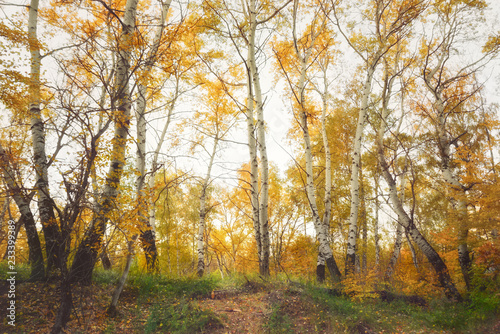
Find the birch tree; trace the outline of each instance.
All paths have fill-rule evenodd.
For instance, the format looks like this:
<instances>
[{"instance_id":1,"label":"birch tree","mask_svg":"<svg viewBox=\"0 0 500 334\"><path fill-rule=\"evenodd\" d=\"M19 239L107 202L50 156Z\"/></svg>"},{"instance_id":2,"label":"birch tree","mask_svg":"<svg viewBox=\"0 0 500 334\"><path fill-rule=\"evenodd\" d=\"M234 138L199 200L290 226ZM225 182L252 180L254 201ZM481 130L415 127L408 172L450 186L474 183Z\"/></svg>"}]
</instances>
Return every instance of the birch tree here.
<instances>
[{"instance_id":1,"label":"birch tree","mask_svg":"<svg viewBox=\"0 0 500 334\"><path fill-rule=\"evenodd\" d=\"M103 235L106 227L107 215L114 207L118 188L123 170L127 137L130 124L131 103L129 86L130 74L130 57L133 46L132 40L135 27L135 22L138 0L128 0L125 6L123 21L121 21L122 31L120 38L117 59L114 93L114 98L116 102L116 108L113 112L113 119L115 126L114 137L112 143L112 153L105 185L97 207L97 211L92 219L91 224L77 250L70 272L71 281L76 281L90 283L92 273L102 241Z\"/></svg>"},{"instance_id":2,"label":"birch tree","mask_svg":"<svg viewBox=\"0 0 500 334\"><path fill-rule=\"evenodd\" d=\"M421 71L425 86L430 95L429 99L431 106L428 108L422 104L422 109L428 116L434 128L435 143L438 149L442 177L450 192L449 198L456 214L459 226L457 230L458 246L458 258L464 280L468 289L471 289L471 270L472 262L468 243L469 225L467 192L474 186L474 181L468 183L463 176L464 171L456 163L460 160L459 151L464 145L471 125L456 126L459 121L460 115L474 115L475 103L481 86L476 84L474 77L478 70L493 57L498 54L498 46L487 49L485 54L476 56L476 60L461 65L456 63L463 61L458 56L455 48L460 45L462 39L478 38L478 36L470 34L468 23L481 16L481 12L487 6L484 1L467 2L441 1L432 7L436 19L433 23L436 28L436 37L427 38L423 40Z\"/></svg>"},{"instance_id":3,"label":"birch tree","mask_svg":"<svg viewBox=\"0 0 500 334\"><path fill-rule=\"evenodd\" d=\"M380 124L377 130L377 136L376 140L377 152L382 175L388 186L389 190L389 196L392 208L398 217L398 222L412 238L415 243L426 257L436 273L440 284L444 290L447 297L454 300L461 301L462 297L456 288L451 278L446 265L440 256L432 246L416 227L413 215L413 210L408 214L404 207L402 198L398 194L396 180L390 170L390 166L386 159L384 140L385 134L388 128L388 117L390 114L390 101L392 94L393 84L396 77L400 75L400 70L395 66L390 69L386 67L384 81L384 87L382 93L380 117ZM398 53L396 53L395 62L398 63Z\"/></svg>"},{"instance_id":4,"label":"birch tree","mask_svg":"<svg viewBox=\"0 0 500 334\"><path fill-rule=\"evenodd\" d=\"M137 144L136 167L138 174L136 180L136 191L139 208L138 214L140 222L139 221L140 238L146 259L148 271L153 271L157 269L157 251L154 230L150 223L145 193L146 191L146 135L147 131L146 116L147 99L148 93L146 84L144 81L151 76L151 71L157 60L160 45L165 27L166 18L171 4L171 0L161 1L161 7L159 23L151 47L141 68L141 77L138 81L138 90L137 107L135 112L136 116L137 134Z\"/></svg>"},{"instance_id":5,"label":"birch tree","mask_svg":"<svg viewBox=\"0 0 500 334\"><path fill-rule=\"evenodd\" d=\"M197 273L200 278L205 272L205 261L206 257L205 250L207 246L205 242L206 228L206 221L207 215L211 209L208 204L209 188L213 180L212 171L216 155L220 149L221 144L234 124L237 116L234 111L230 100L226 91L228 89L222 81L211 82L207 79L203 87L205 91L201 100L200 108L205 109L196 113L194 117L190 121L198 134L193 146L202 148L208 156L208 161L206 173L201 182L201 189L199 197L199 216L197 238ZM212 145L207 147L206 141L210 141Z\"/></svg>"},{"instance_id":6,"label":"birch tree","mask_svg":"<svg viewBox=\"0 0 500 334\"><path fill-rule=\"evenodd\" d=\"M41 96L41 82L40 78L41 68L41 63L40 46L37 34L38 12L38 0L32 0L29 7L28 34L28 38L30 53L30 75L29 90L30 98L29 111L31 122L31 130L33 150L33 157L36 176L36 184L39 214L45 238L47 259L47 271L49 272L57 268L62 268L61 233L55 217L53 200L50 195L47 158L45 148L45 135L44 122L42 118L40 102Z\"/></svg>"},{"instance_id":7,"label":"birch tree","mask_svg":"<svg viewBox=\"0 0 500 334\"><path fill-rule=\"evenodd\" d=\"M369 108L369 97L376 70L384 54L397 44L398 37L411 28L411 23L425 10L426 0L412 0L408 2L402 2L394 0L374 0L367 4L368 18L375 32L373 36L364 36L356 31L352 36L347 36L341 23L341 9L335 2L334 7L334 22L350 46L362 60L363 66L366 71L366 76L362 90L362 95L360 103L356 130L353 145L351 167L351 202L349 222L349 230L346 257L346 274L353 273L355 268L358 214L360 201L359 196L360 189L359 182L359 174L362 144L364 129Z\"/></svg>"},{"instance_id":8,"label":"birch tree","mask_svg":"<svg viewBox=\"0 0 500 334\"><path fill-rule=\"evenodd\" d=\"M247 93L245 115L247 126L248 145L250 158L250 194L255 235L259 257L260 275L269 276L269 264L270 248L268 211L269 189L269 164L267 154L264 114L264 102L262 93L258 61L258 57L264 46L259 44L257 33L258 29L265 29L265 25L278 15L281 10L289 4L291 0L287 1L283 4L264 4L257 0L245 0L241 2L241 7L234 7L228 2L224 1L220 3L206 2L210 9L219 19L224 27L219 30L220 34L228 39L233 45L245 68Z\"/></svg>"},{"instance_id":9,"label":"birch tree","mask_svg":"<svg viewBox=\"0 0 500 334\"><path fill-rule=\"evenodd\" d=\"M307 26L303 35L299 38L297 34L297 15L304 15L299 9L299 1L295 0L292 12L292 47L285 42L276 53L276 57L284 76L287 80L298 110L297 115L302 133L305 153L306 193L314 224L319 245L319 251L317 265L317 278L321 283L325 279L325 263L329 270L333 281L336 282L340 281L341 275L333 255L328 239L328 235L331 213L331 189L332 185L331 176L332 175L330 149L326 132L326 118L327 106L326 97L328 86L326 71L332 53L328 49L332 47L333 41L331 33L326 26L327 22L326 13L322 12L327 3L307 4L316 8L310 14L313 18L312 22ZM321 218L316 199L316 190L314 185L313 162L309 125L311 104L307 96L308 87L312 78L308 72L314 61L319 58L323 60L324 74L324 90L322 96L321 132L325 153L325 183L324 212ZM290 64L289 53L293 50L296 59L295 63ZM291 73L293 68L297 68L296 73Z\"/></svg>"}]
</instances>

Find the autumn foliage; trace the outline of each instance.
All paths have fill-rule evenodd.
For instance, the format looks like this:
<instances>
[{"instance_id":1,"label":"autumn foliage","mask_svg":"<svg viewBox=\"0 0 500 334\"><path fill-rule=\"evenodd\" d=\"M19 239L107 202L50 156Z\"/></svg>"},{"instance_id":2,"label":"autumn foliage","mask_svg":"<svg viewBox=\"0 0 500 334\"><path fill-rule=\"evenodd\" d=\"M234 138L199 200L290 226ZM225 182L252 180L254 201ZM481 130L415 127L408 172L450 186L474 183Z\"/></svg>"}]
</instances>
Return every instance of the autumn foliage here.
<instances>
[{"instance_id":1,"label":"autumn foliage","mask_svg":"<svg viewBox=\"0 0 500 334\"><path fill-rule=\"evenodd\" d=\"M32 281L54 280L59 286L58 313L49 318L58 334L70 319L74 286L91 283L95 268L121 272L114 294L116 303L131 271L175 279L196 275L223 278L258 276L265 282L273 278L312 282L359 303L386 295L417 296L426 300L477 301L491 293L493 306L500 298L500 224L498 60L498 8L487 1L443 0L270 1L260 0L151 1L147 0L33 0L17 5L2 2L0 28L0 255L8 263L9 221L15 222L15 265L29 267ZM170 316L167 311L155 309L159 316Z\"/></svg>"}]
</instances>

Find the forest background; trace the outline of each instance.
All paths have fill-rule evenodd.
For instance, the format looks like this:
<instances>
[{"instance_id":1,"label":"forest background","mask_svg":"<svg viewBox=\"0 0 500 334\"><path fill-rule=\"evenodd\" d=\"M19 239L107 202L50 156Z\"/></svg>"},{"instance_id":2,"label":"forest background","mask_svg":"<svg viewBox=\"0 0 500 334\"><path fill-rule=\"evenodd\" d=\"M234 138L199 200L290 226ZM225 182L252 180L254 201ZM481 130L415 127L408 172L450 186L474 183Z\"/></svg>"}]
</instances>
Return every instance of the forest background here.
<instances>
[{"instance_id":1,"label":"forest background","mask_svg":"<svg viewBox=\"0 0 500 334\"><path fill-rule=\"evenodd\" d=\"M115 308L130 269L174 277L258 273L264 280L276 275L324 282L350 296L389 288L399 293L461 301L478 289L498 296L500 262L499 219L500 215L498 91L499 5L496 1L462 0L256 1L181 1L109 0L47 1L1 1L0 95L2 112L0 122L1 221L0 250L6 264L12 255L9 246L9 221L15 221L15 263L29 265L31 281L55 279L61 284L60 309L54 325L55 333L69 321L74 284L90 284L95 267L120 269L122 274L109 308Z\"/></svg>"}]
</instances>

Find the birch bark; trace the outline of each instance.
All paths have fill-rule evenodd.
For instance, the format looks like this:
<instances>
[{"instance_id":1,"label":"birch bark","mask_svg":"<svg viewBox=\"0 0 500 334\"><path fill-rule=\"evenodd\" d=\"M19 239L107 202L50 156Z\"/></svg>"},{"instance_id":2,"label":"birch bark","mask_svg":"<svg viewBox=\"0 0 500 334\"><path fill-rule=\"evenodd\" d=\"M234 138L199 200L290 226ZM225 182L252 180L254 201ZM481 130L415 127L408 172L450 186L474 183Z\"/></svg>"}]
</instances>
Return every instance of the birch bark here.
<instances>
[{"instance_id":1,"label":"birch bark","mask_svg":"<svg viewBox=\"0 0 500 334\"><path fill-rule=\"evenodd\" d=\"M197 273L199 277L203 276L205 269L205 247L204 243L205 225L205 220L207 212L206 205L207 195L207 191L211 176L211 172L217 150L219 138L217 134L214 140L214 142L206 175L203 181L200 199L200 205L199 220L197 242L197 252L198 256Z\"/></svg>"},{"instance_id":2,"label":"birch bark","mask_svg":"<svg viewBox=\"0 0 500 334\"><path fill-rule=\"evenodd\" d=\"M306 73L309 61L315 45L315 41L325 26L326 19L325 18L315 32L314 26L309 36L311 41L306 50L302 53L298 46L298 40L296 34L296 23L298 0L294 0L293 25L293 37L295 53L300 62L300 74L297 85L297 95L294 91L294 95L297 100L299 111L300 126L302 130L304 145L306 164L306 193L314 224L319 245L319 251L317 265L317 280L321 282L325 279L324 270L325 263L334 282L340 282L341 275L333 255L328 239L328 229L331 212L331 160L328 139L326 133L326 91L327 87L326 72L324 77L325 91L323 95L323 101L321 133L323 142L325 149L325 196L324 200L325 206L325 211L322 220L319 213L316 197L314 184L313 163L311 143L308 122L308 117L305 105L306 103ZM290 81L289 83L293 92L293 86Z\"/></svg>"},{"instance_id":3,"label":"birch bark","mask_svg":"<svg viewBox=\"0 0 500 334\"><path fill-rule=\"evenodd\" d=\"M437 145L439 149L440 162L440 166L443 178L450 188L452 195L450 199L458 217L458 245L457 249L459 262L464 280L468 290L471 286L471 271L472 261L470 256L467 238L469 233L467 205L465 200L466 196L465 188L460 182L458 176L454 173L450 164L452 160L451 151L451 146L453 141L450 137L447 130L447 115L445 103L443 99L443 91L447 85L440 78L445 68L445 64L449 56L449 52L450 44L446 39L441 46L442 55L441 53L436 64L433 68L427 68L427 63L423 73L423 77L427 88L434 98L434 107L437 113L435 122ZM436 74L439 78L435 78Z\"/></svg>"},{"instance_id":4,"label":"birch bark","mask_svg":"<svg viewBox=\"0 0 500 334\"><path fill-rule=\"evenodd\" d=\"M40 76L41 64L40 48L37 33L38 11L39 0L31 0L29 9L28 30L28 37L30 53L30 80L29 87L30 97L29 112L31 120L31 129L34 165L36 174L36 182L35 187L37 191L39 214L45 239L47 262L47 273L57 268L62 268L62 251L61 247L63 243L61 239L61 233L56 220L53 208L53 201L50 195L46 152L45 147L45 134L44 123L42 119L40 103L41 94L40 90L41 86Z\"/></svg>"},{"instance_id":5,"label":"birch bark","mask_svg":"<svg viewBox=\"0 0 500 334\"><path fill-rule=\"evenodd\" d=\"M116 198L125 160L125 150L130 124L131 105L129 88L130 68L130 57L132 46L132 37L135 27L135 21L137 5L139 0L127 0L120 38L114 91L117 108L114 112L115 133L112 142L112 156L108 170L105 185L97 207L97 211L92 219L91 224L77 250L70 272L70 280L89 284L97 256L98 251L101 247L107 220L106 216L115 206L114 202Z\"/></svg>"},{"instance_id":6,"label":"birch bark","mask_svg":"<svg viewBox=\"0 0 500 334\"><path fill-rule=\"evenodd\" d=\"M256 53L255 36L258 23L257 18L256 0L249 0L249 13L250 27L248 42L248 61L254 94L252 96L257 118L256 133L257 145L260 157L260 181L259 218L259 223L261 251L260 274L264 276L269 276L269 266L270 246L269 233L268 210L269 188L269 172L265 132L264 112L259 73L256 61Z\"/></svg>"},{"instance_id":7,"label":"birch bark","mask_svg":"<svg viewBox=\"0 0 500 334\"><path fill-rule=\"evenodd\" d=\"M138 86L138 96L136 113L137 125L137 144L136 167L138 174L136 180L136 194L138 201L138 209L140 238L145 256L148 271L151 272L157 270L157 251L154 230L150 223L148 215L145 184L146 158L146 139L147 129L146 122L147 88L144 82L139 79ZM165 25L166 18L172 1L168 0L162 3L160 21L150 50L145 60L143 77L148 78L157 59L157 55Z\"/></svg>"},{"instance_id":8,"label":"birch bark","mask_svg":"<svg viewBox=\"0 0 500 334\"><path fill-rule=\"evenodd\" d=\"M375 58L378 60L369 65L362 93L362 97L355 135L353 142L353 148L351 164L351 169L350 190L351 198L348 235L346 257L345 273L348 274L354 273L356 258L357 228L358 217L360 200L359 197L360 188L359 183L359 174L361 159L361 146L366 119L367 115L369 95L371 91L371 85L375 70L378 63L379 56Z\"/></svg>"},{"instance_id":9,"label":"birch bark","mask_svg":"<svg viewBox=\"0 0 500 334\"><path fill-rule=\"evenodd\" d=\"M403 203L399 197L397 191L396 183L389 170L390 167L385 158L383 141L385 132L387 127L387 118L389 114L388 104L390 97L390 91L392 86L393 76L384 89L383 105L381 113L381 122L378 130L376 142L380 167L381 167L383 176L389 188L389 194L392 207L398 216L398 222L407 232L422 252L425 255L437 274L440 284L444 290L447 297L454 300L461 301L462 297L456 288L450 276L446 265L439 255L420 232L415 225L412 217L408 215L403 206Z\"/></svg>"}]
</instances>

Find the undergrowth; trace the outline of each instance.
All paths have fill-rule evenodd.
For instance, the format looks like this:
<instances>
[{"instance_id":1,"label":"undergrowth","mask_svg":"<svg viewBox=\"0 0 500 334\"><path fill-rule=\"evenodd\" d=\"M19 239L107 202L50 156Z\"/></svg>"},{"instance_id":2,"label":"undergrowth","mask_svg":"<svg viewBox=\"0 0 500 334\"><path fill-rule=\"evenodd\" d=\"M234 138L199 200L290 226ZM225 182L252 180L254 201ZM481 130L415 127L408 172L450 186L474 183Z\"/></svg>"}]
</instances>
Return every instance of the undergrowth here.
<instances>
[{"instance_id":1,"label":"undergrowth","mask_svg":"<svg viewBox=\"0 0 500 334\"><path fill-rule=\"evenodd\" d=\"M401 333L468 333L489 332L500 329L500 289L497 282L491 280L477 281L474 289L465 296L465 301L461 303L453 303L445 300L427 299L426 306L410 304L403 300L396 300L389 303L370 295L361 299L347 296L311 282L300 282L290 283L286 278L264 279L257 275L228 275L222 279L216 273L202 278L194 277L175 278L156 274L146 274L134 269L130 274L124 291L127 295L127 302L123 301L123 307L133 308L146 313L137 313L134 325L138 333L219 333L224 326L222 320L211 309L201 309L194 300L204 298L210 298L214 290L228 290L242 295L262 292L268 306L268 311L265 315L261 333L299 333L303 332L336 333L380 333L384 332ZM120 277L120 272L97 269L94 273L93 280L95 284L110 290ZM109 318L104 332L115 332L121 320ZM16 267L20 277L29 277L29 266ZM8 270L4 263L0 263L0 278L5 279ZM118 310L122 306L119 301Z\"/></svg>"},{"instance_id":2,"label":"undergrowth","mask_svg":"<svg viewBox=\"0 0 500 334\"><path fill-rule=\"evenodd\" d=\"M221 328L223 327L221 320L210 310L202 310L196 307L186 298L167 300L154 306L152 311L146 322L144 329L145 333L165 332L170 333L186 333L186 334L202 332L206 330Z\"/></svg>"}]
</instances>

